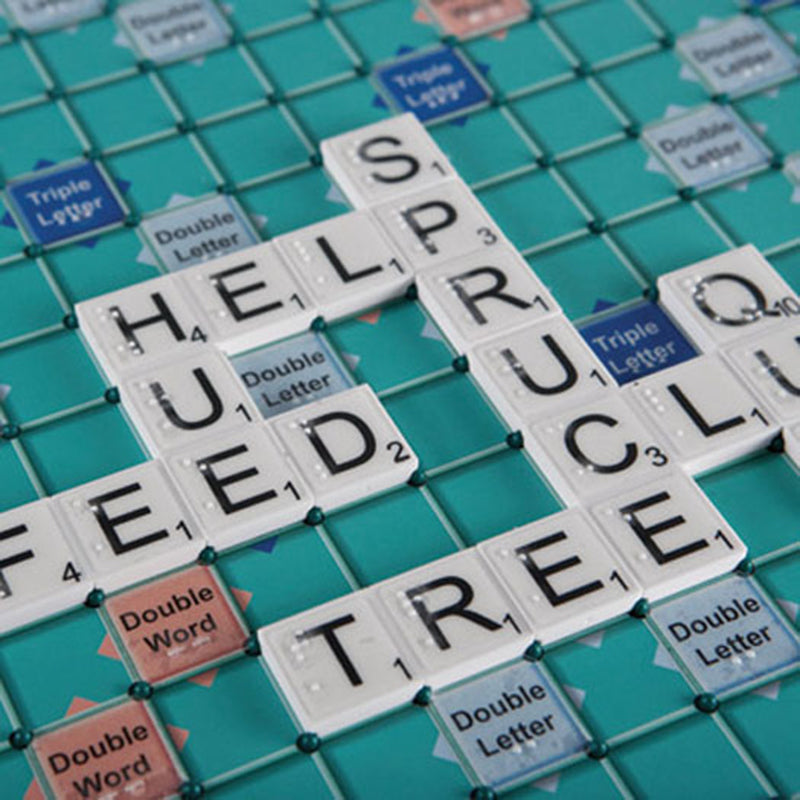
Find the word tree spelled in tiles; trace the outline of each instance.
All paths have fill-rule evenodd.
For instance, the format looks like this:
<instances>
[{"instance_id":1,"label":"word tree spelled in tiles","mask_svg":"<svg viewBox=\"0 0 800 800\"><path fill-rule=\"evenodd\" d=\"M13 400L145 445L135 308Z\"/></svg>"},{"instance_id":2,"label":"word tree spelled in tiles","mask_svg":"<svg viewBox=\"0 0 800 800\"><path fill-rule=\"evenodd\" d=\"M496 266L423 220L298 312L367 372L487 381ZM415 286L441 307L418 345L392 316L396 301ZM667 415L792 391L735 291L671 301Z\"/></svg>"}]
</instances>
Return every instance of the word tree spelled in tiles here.
<instances>
[{"instance_id":1,"label":"word tree spelled in tiles","mask_svg":"<svg viewBox=\"0 0 800 800\"><path fill-rule=\"evenodd\" d=\"M0 516L0 630L7 631L76 606L94 589L118 593L105 602L104 615L136 678L157 684L229 658L245 646L249 628L211 565L215 553L248 544L272 548L275 537L303 519L325 538L325 514L400 487L425 483L418 457L372 388L355 382L322 332L326 322L366 312L417 288L419 301L451 345L528 457L568 508L258 629L262 661L300 731L330 736L434 691L433 715L470 775L487 786L502 786L577 756L592 738L546 669L519 658L533 649L581 634L656 601L655 623L693 686L727 692L786 669L798 660L798 640L753 581L725 576L746 558L746 546L691 477L784 440L791 455L799 451L800 301L756 249L748 245L660 277L660 300L579 331L466 185L414 115L404 114L322 142L325 167L355 210L241 250L251 232L231 207L193 205L144 222L170 273L78 304L75 311L86 343L119 392L123 406L153 460ZM169 792L181 776L146 705L121 704L36 739L36 751L52 789L86 780L79 754L99 737L127 763L127 783L148 763L147 790ZM140 4L118 11L140 49L158 62L185 55L169 48L169 31ZM185 6L204 51L227 32L212 3ZM204 237L211 222L228 233L209 250L199 240L176 246L177 230ZM641 337L677 343L662 359L643 354ZM669 151L664 132L651 131L652 144ZM441 22L456 4L432 3ZM679 142L688 119L671 122ZM738 136L732 122L711 123ZM402 86L401 73L383 78Z\"/></svg>"}]
</instances>

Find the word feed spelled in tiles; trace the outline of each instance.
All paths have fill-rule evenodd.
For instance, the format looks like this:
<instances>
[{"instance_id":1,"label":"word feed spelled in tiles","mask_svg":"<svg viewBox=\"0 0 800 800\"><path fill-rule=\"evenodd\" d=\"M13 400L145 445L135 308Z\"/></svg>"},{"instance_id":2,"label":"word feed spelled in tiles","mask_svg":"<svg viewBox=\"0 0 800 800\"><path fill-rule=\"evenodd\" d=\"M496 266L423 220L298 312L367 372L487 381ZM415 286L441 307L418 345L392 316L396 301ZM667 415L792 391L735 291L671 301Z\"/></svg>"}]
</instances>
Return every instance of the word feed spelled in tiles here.
<instances>
[{"instance_id":1,"label":"word feed spelled in tiles","mask_svg":"<svg viewBox=\"0 0 800 800\"><path fill-rule=\"evenodd\" d=\"M490 92L480 76L458 50L446 46L431 50L416 52L377 67L374 72L374 77L384 98L397 112L413 112L421 122L429 122L445 118L462 116L484 105L490 99Z\"/></svg>"},{"instance_id":2,"label":"word feed spelled in tiles","mask_svg":"<svg viewBox=\"0 0 800 800\"><path fill-rule=\"evenodd\" d=\"M116 15L120 26L142 57L159 64L200 55L225 44L230 36L230 30L217 5L209 0L192 0L188 3L177 0L142 0L119 7Z\"/></svg>"},{"instance_id":3,"label":"word feed spelled in tiles","mask_svg":"<svg viewBox=\"0 0 800 800\"><path fill-rule=\"evenodd\" d=\"M11 181L7 190L14 209L27 233L34 242L41 244L50 244L97 231L122 221L125 214L124 208L111 183L98 166L93 162L86 161L63 167L56 167Z\"/></svg>"},{"instance_id":4,"label":"word feed spelled in tiles","mask_svg":"<svg viewBox=\"0 0 800 800\"><path fill-rule=\"evenodd\" d=\"M28 32L34 33L77 23L83 20L99 15L104 9L106 0L48 0L7 0L7 5L15 21Z\"/></svg>"},{"instance_id":5,"label":"word feed spelled in tiles","mask_svg":"<svg viewBox=\"0 0 800 800\"><path fill-rule=\"evenodd\" d=\"M725 106L707 105L647 126L643 133L644 139L678 184L683 187L704 188L757 170L768 163L771 153L761 139L754 134L734 110Z\"/></svg>"},{"instance_id":6,"label":"word feed spelled in tiles","mask_svg":"<svg viewBox=\"0 0 800 800\"><path fill-rule=\"evenodd\" d=\"M287 340L242 354L233 358L232 363L240 379L264 418L269 418L352 387L353 383L345 372L336 355L321 336L310 332Z\"/></svg>"},{"instance_id":7,"label":"word feed spelled in tiles","mask_svg":"<svg viewBox=\"0 0 800 800\"><path fill-rule=\"evenodd\" d=\"M649 374L683 362L694 357L697 352L681 331L658 304L647 301L626 308L612 311L580 326L580 333L619 385L623 385Z\"/></svg>"},{"instance_id":8,"label":"word feed spelled in tiles","mask_svg":"<svg viewBox=\"0 0 800 800\"><path fill-rule=\"evenodd\" d=\"M738 688L764 675L778 672L782 668L795 663L800 656L800 641L797 635L770 604L754 580L746 578L732 577L660 605L653 612L653 619L670 646L698 683L705 691L722 692Z\"/></svg>"},{"instance_id":9,"label":"word feed spelled in tiles","mask_svg":"<svg viewBox=\"0 0 800 800\"><path fill-rule=\"evenodd\" d=\"M154 251L167 269L174 272L199 263L218 258L226 254L258 243L258 238L233 197L220 196L163 212L143 221L141 227Z\"/></svg>"},{"instance_id":10,"label":"word feed spelled in tiles","mask_svg":"<svg viewBox=\"0 0 800 800\"><path fill-rule=\"evenodd\" d=\"M732 18L718 25L683 36L677 43L677 49L713 92L735 97L781 81L796 75L800 69L800 59L789 44L763 19L745 15Z\"/></svg>"},{"instance_id":11,"label":"word feed spelled in tiles","mask_svg":"<svg viewBox=\"0 0 800 800\"><path fill-rule=\"evenodd\" d=\"M588 736L552 683L537 665L524 662L483 677L471 680L437 694L434 703L437 712L468 762L482 783L493 786L508 784L531 772L553 765L582 751L588 742Z\"/></svg>"}]
</instances>

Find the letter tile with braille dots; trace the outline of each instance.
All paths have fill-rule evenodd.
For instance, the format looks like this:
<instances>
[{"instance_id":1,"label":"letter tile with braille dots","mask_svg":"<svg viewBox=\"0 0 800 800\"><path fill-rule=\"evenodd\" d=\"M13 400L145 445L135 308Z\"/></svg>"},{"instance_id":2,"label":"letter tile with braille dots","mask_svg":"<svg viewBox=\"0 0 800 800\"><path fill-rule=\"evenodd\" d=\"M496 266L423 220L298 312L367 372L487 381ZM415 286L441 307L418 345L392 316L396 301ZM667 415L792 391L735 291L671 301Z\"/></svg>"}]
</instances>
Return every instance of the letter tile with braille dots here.
<instances>
[{"instance_id":1,"label":"letter tile with braille dots","mask_svg":"<svg viewBox=\"0 0 800 800\"><path fill-rule=\"evenodd\" d=\"M780 423L789 424L800 420L800 322L787 322L762 335L744 340L725 349L724 356L734 369L756 393Z\"/></svg>"},{"instance_id":2,"label":"letter tile with braille dots","mask_svg":"<svg viewBox=\"0 0 800 800\"><path fill-rule=\"evenodd\" d=\"M325 320L342 317L375 306L402 295L413 279L409 261L387 236L367 211L348 213L292 232L276 238L276 243L297 277L304 284Z\"/></svg>"},{"instance_id":3,"label":"letter tile with braille dots","mask_svg":"<svg viewBox=\"0 0 800 800\"><path fill-rule=\"evenodd\" d=\"M682 466L691 474L704 472L766 447L780 430L766 406L762 405L717 354L698 357L647 377L631 385L625 390L660 433Z\"/></svg>"},{"instance_id":4,"label":"letter tile with braille dots","mask_svg":"<svg viewBox=\"0 0 800 800\"><path fill-rule=\"evenodd\" d=\"M92 351L111 380L115 382L134 369L138 369L165 357L182 357L209 340L209 328L205 316L187 303L181 287L174 276L170 275L143 282L127 288L78 303L75 308L80 328Z\"/></svg>"},{"instance_id":5,"label":"letter tile with braille dots","mask_svg":"<svg viewBox=\"0 0 800 800\"><path fill-rule=\"evenodd\" d=\"M524 617L474 549L470 549L438 560L381 583L375 589L390 630L395 631L421 666L424 682L434 688L452 683L522 654L532 639L532 632Z\"/></svg>"},{"instance_id":6,"label":"letter tile with braille dots","mask_svg":"<svg viewBox=\"0 0 800 800\"><path fill-rule=\"evenodd\" d=\"M499 244L487 252L478 252L426 270L420 273L417 280L420 300L455 347L461 352L500 333L530 322L535 322L560 312L559 306L525 260L511 246Z\"/></svg>"},{"instance_id":7,"label":"letter tile with braille dots","mask_svg":"<svg viewBox=\"0 0 800 800\"><path fill-rule=\"evenodd\" d=\"M196 559L204 543L193 516L180 497L162 462L155 460L110 475L55 496L53 502L57 513L70 538L88 565L95 585L107 592L120 589Z\"/></svg>"},{"instance_id":8,"label":"letter tile with braille dots","mask_svg":"<svg viewBox=\"0 0 800 800\"><path fill-rule=\"evenodd\" d=\"M304 331L320 311L273 243L263 243L187 269L177 274L177 282L194 302L205 314L216 345L227 354L234 354Z\"/></svg>"},{"instance_id":9,"label":"letter tile with braille dots","mask_svg":"<svg viewBox=\"0 0 800 800\"><path fill-rule=\"evenodd\" d=\"M362 385L314 402L274 418L268 423L276 433L290 458L296 463L308 484L317 504L326 510L350 503L370 495L405 483L420 464L418 459L370 387Z\"/></svg>"},{"instance_id":10,"label":"letter tile with braille dots","mask_svg":"<svg viewBox=\"0 0 800 800\"><path fill-rule=\"evenodd\" d=\"M800 302L792 289L753 245L746 245L663 275L658 280L659 299L662 304L704 352L711 352L746 336L758 334L785 322L800 311Z\"/></svg>"},{"instance_id":11,"label":"letter tile with braille dots","mask_svg":"<svg viewBox=\"0 0 800 800\"><path fill-rule=\"evenodd\" d=\"M415 272L476 252L489 252L493 246L505 241L504 236L493 220L466 185L460 179L449 179L431 187L380 204L372 208L372 212L399 247Z\"/></svg>"},{"instance_id":12,"label":"letter tile with braille dots","mask_svg":"<svg viewBox=\"0 0 800 800\"><path fill-rule=\"evenodd\" d=\"M525 448L566 503L579 506L616 493L638 483L645 483L670 470L674 458L660 436L644 425L631 405L621 393L609 393L530 426L525 436Z\"/></svg>"},{"instance_id":13,"label":"letter tile with braille dots","mask_svg":"<svg viewBox=\"0 0 800 800\"><path fill-rule=\"evenodd\" d=\"M167 460L168 468L190 506L194 510L206 540L218 550L279 530L302 520L314 503L309 489L292 461L283 454L271 431L263 424L246 424L215 437L199 440L189 447L173 452Z\"/></svg>"},{"instance_id":14,"label":"letter tile with braille dots","mask_svg":"<svg viewBox=\"0 0 800 800\"><path fill-rule=\"evenodd\" d=\"M15 508L0 515L0 632L4 632L81 603L85 598L92 584L85 570L83 559L62 532L62 526L53 513L50 501L41 500Z\"/></svg>"},{"instance_id":15,"label":"letter tile with braille dots","mask_svg":"<svg viewBox=\"0 0 800 800\"><path fill-rule=\"evenodd\" d=\"M322 141L321 150L325 168L354 207L360 209L385 200L438 183L445 178L454 176L454 170L431 136L413 113L405 113Z\"/></svg>"},{"instance_id":16,"label":"letter tile with braille dots","mask_svg":"<svg viewBox=\"0 0 800 800\"><path fill-rule=\"evenodd\" d=\"M489 539L478 545L478 550L511 593L528 620L536 637L545 645L614 618L629 611L642 594L641 588L622 559L606 544L596 523L583 510L570 509Z\"/></svg>"},{"instance_id":17,"label":"letter tile with braille dots","mask_svg":"<svg viewBox=\"0 0 800 800\"><path fill-rule=\"evenodd\" d=\"M322 735L345 728L411 700L422 684L420 670L409 654L402 651L388 633L371 600L372 590L364 590L333 601L260 629L258 634L264 659L278 682L303 729Z\"/></svg>"},{"instance_id":18,"label":"letter tile with braille dots","mask_svg":"<svg viewBox=\"0 0 800 800\"><path fill-rule=\"evenodd\" d=\"M658 480L621 492L591 509L608 542L622 556L641 585L645 598L651 602L656 601L729 572L740 563L747 553L746 546L692 480L674 470Z\"/></svg>"},{"instance_id":19,"label":"letter tile with braille dots","mask_svg":"<svg viewBox=\"0 0 800 800\"><path fill-rule=\"evenodd\" d=\"M125 380L120 388L124 407L153 454L158 454L190 444L194 441L242 424L260 419L260 413L228 361L213 348L207 347L192 353L190 357L159 363Z\"/></svg>"},{"instance_id":20,"label":"letter tile with braille dots","mask_svg":"<svg viewBox=\"0 0 800 800\"><path fill-rule=\"evenodd\" d=\"M615 384L603 365L570 323L561 314L498 335L474 348L471 361L472 371L491 400L509 424L515 427L523 427L528 423L544 420L565 408L613 392Z\"/></svg>"}]
</instances>

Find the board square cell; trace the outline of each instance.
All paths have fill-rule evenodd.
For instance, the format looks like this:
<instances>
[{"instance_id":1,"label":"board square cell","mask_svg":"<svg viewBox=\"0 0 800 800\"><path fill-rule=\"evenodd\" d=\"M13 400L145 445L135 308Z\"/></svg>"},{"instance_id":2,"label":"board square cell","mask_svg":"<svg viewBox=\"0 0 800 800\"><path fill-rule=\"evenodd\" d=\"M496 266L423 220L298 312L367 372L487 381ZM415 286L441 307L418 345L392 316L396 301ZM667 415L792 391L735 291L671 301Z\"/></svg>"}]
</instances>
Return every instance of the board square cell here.
<instances>
[{"instance_id":1,"label":"board square cell","mask_svg":"<svg viewBox=\"0 0 800 800\"><path fill-rule=\"evenodd\" d=\"M729 578L660 605L652 611L652 617L666 640L700 686L706 691L718 694L740 689L755 680L764 680L774 673L800 662L800 641L795 633L776 612L762 589L753 580L739 576Z\"/></svg>"},{"instance_id":2,"label":"board square cell","mask_svg":"<svg viewBox=\"0 0 800 800\"><path fill-rule=\"evenodd\" d=\"M33 4L27 3L22 0L9 0L8 5L16 22L28 32L36 33L49 29L77 23L101 13L104 7L104 0L71 0L70 2L54 4Z\"/></svg>"},{"instance_id":3,"label":"board square cell","mask_svg":"<svg viewBox=\"0 0 800 800\"><path fill-rule=\"evenodd\" d=\"M109 180L95 162L86 161L13 180L8 189L9 196L28 234L36 243L49 244L100 230L121 221L125 213L124 207Z\"/></svg>"},{"instance_id":4,"label":"board square cell","mask_svg":"<svg viewBox=\"0 0 800 800\"><path fill-rule=\"evenodd\" d=\"M123 646L135 665L139 676L150 683L157 683L241 652L248 635L230 597L213 570L204 566L195 566L110 597L104 608Z\"/></svg>"},{"instance_id":5,"label":"board square cell","mask_svg":"<svg viewBox=\"0 0 800 800\"><path fill-rule=\"evenodd\" d=\"M696 355L696 351L679 328L656 303L645 301L603 314L597 318L587 320L579 326L580 333L604 364L618 384L623 385L691 359Z\"/></svg>"},{"instance_id":6,"label":"board square cell","mask_svg":"<svg viewBox=\"0 0 800 800\"><path fill-rule=\"evenodd\" d=\"M230 30L219 8L210 0L199 0L188 5L170 6L162 0L140 0L121 7L117 12L117 22L142 57L160 63L196 56L223 45L227 42Z\"/></svg>"},{"instance_id":7,"label":"board square cell","mask_svg":"<svg viewBox=\"0 0 800 800\"><path fill-rule=\"evenodd\" d=\"M98 798L108 791L139 791L154 796L173 794L181 784L182 772L174 760L163 735L146 705L135 701L128 701L117 706L83 718L37 738L33 747L48 784L57 797L69 797L77 795L89 798Z\"/></svg>"},{"instance_id":8,"label":"board square cell","mask_svg":"<svg viewBox=\"0 0 800 800\"><path fill-rule=\"evenodd\" d=\"M267 419L351 388L353 382L343 368L339 358L319 334L309 332L296 337L239 355L232 360L232 364L251 399L257 406L263 418Z\"/></svg>"},{"instance_id":9,"label":"board square cell","mask_svg":"<svg viewBox=\"0 0 800 800\"><path fill-rule=\"evenodd\" d=\"M374 70L374 78L386 100L398 111L413 112L423 122L464 115L490 100L490 92L472 66L459 51L448 46L402 56L398 59L379 66Z\"/></svg>"},{"instance_id":10,"label":"board square cell","mask_svg":"<svg viewBox=\"0 0 800 800\"><path fill-rule=\"evenodd\" d=\"M437 694L434 702L438 714L466 760L484 785L500 786L536 773L582 751L588 741L587 735L561 697L553 682L538 665L523 661L504 669L461 684Z\"/></svg>"}]
</instances>

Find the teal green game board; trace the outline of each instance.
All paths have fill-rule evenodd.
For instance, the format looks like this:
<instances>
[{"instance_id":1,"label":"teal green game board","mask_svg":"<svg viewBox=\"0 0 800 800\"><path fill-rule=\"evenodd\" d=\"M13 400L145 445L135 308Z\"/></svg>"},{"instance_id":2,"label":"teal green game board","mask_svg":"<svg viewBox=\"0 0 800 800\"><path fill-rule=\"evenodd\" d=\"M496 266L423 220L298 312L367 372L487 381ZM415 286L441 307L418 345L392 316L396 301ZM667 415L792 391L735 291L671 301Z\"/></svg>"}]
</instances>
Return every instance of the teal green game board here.
<instances>
[{"instance_id":1,"label":"teal green game board","mask_svg":"<svg viewBox=\"0 0 800 800\"><path fill-rule=\"evenodd\" d=\"M725 0L546 0L539 2L368 0L0 0L0 798L383 798L790 797L800 793L800 301L800 4ZM239 431L264 455L255 474L280 474L268 518L235 484L254 478L247 464L219 466L240 453ZM98 480L125 470L150 503L145 512ZM214 417L215 456L198 452L189 418ZM692 516L708 527L707 538L668 538ZM325 413L351 428L321 445ZM313 247L322 248L340 283L321 277ZM274 281L282 294L267 307L260 292ZM364 163L390 178L358 181ZM128 362L155 349L146 373ZM151 317L172 339L149 340ZM686 505L652 513L655 505L681 497ZM507 386L518 378L542 404ZM170 512L158 526L148 518L160 504ZM182 363L189 381L170 386Z\"/></svg>"}]
</instances>

